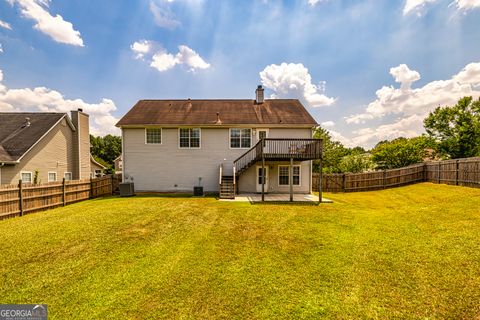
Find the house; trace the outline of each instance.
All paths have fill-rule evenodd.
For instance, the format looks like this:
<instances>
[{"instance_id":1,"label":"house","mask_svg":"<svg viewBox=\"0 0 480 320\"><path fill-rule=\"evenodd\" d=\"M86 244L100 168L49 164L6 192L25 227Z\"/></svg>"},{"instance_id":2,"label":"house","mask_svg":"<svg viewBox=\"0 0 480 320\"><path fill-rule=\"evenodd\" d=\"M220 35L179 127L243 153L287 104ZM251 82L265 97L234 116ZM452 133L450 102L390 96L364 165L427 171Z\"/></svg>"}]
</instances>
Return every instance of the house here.
<instances>
[{"instance_id":1,"label":"house","mask_svg":"<svg viewBox=\"0 0 480 320\"><path fill-rule=\"evenodd\" d=\"M16 184L20 180L25 183L61 181L64 177L67 180L85 179L91 177L91 166L89 124L89 116L80 109L71 112L71 118L65 113L22 113L12 112L0 113L0 184Z\"/></svg>"},{"instance_id":2,"label":"house","mask_svg":"<svg viewBox=\"0 0 480 320\"><path fill-rule=\"evenodd\" d=\"M91 175L92 178L99 177L101 177L105 175L105 170L108 168L94 159L95 158L91 155L90 157Z\"/></svg>"},{"instance_id":3,"label":"house","mask_svg":"<svg viewBox=\"0 0 480 320\"><path fill-rule=\"evenodd\" d=\"M123 155L119 155L115 160L114 158L114 165L115 173L118 174L122 174L123 165L122 156Z\"/></svg>"},{"instance_id":4,"label":"house","mask_svg":"<svg viewBox=\"0 0 480 320\"><path fill-rule=\"evenodd\" d=\"M205 192L219 192L222 198L233 198L236 193L310 193L312 189L312 160L321 158L321 140L312 138L313 130L318 124L297 99L264 99L264 88L257 86L256 99L247 100L140 100L132 108L116 125L122 129L122 138L123 180L134 182L136 191L179 192L191 192L195 186L202 186ZM264 171L266 179L262 179Z\"/></svg>"}]
</instances>

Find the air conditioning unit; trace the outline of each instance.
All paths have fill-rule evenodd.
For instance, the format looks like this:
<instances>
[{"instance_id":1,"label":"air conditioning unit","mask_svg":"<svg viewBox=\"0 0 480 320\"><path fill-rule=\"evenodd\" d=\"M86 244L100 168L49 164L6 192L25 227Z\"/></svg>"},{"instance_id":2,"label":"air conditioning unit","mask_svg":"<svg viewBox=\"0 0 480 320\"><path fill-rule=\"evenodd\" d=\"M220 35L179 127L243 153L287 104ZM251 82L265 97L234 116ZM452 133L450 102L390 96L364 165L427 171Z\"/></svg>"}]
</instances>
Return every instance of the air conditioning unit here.
<instances>
[{"instance_id":1,"label":"air conditioning unit","mask_svg":"<svg viewBox=\"0 0 480 320\"><path fill-rule=\"evenodd\" d=\"M122 197L134 196L134 183L132 182L124 182L119 184L120 194L121 198Z\"/></svg>"}]
</instances>

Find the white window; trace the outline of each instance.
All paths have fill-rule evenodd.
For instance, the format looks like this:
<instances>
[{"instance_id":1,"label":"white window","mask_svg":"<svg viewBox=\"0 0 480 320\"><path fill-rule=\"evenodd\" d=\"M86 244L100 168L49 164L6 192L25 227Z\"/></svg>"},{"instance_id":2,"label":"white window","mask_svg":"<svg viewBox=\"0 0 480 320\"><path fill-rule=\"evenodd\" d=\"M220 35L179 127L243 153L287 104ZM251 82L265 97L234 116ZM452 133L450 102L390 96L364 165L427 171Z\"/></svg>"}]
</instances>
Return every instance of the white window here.
<instances>
[{"instance_id":1,"label":"white window","mask_svg":"<svg viewBox=\"0 0 480 320\"><path fill-rule=\"evenodd\" d=\"M57 181L57 173L55 172L48 172L48 182L52 182Z\"/></svg>"},{"instance_id":2,"label":"white window","mask_svg":"<svg viewBox=\"0 0 480 320\"><path fill-rule=\"evenodd\" d=\"M233 148L250 148L251 146L251 129L232 128L231 130L230 128L230 147Z\"/></svg>"},{"instance_id":3,"label":"white window","mask_svg":"<svg viewBox=\"0 0 480 320\"><path fill-rule=\"evenodd\" d=\"M64 175L65 180L68 181L72 180L72 173L70 172L65 172Z\"/></svg>"},{"instance_id":4,"label":"white window","mask_svg":"<svg viewBox=\"0 0 480 320\"><path fill-rule=\"evenodd\" d=\"M21 177L22 183L32 183L32 172L21 172Z\"/></svg>"},{"instance_id":5,"label":"white window","mask_svg":"<svg viewBox=\"0 0 480 320\"><path fill-rule=\"evenodd\" d=\"M279 185L289 185L289 180L290 166L285 165L282 165L278 166L278 175L279 173L278 181ZM292 179L293 177L293 183L291 184L299 186L300 184L300 165L295 165L291 168L293 168L293 174Z\"/></svg>"},{"instance_id":6,"label":"white window","mask_svg":"<svg viewBox=\"0 0 480 320\"><path fill-rule=\"evenodd\" d=\"M162 129L160 128L149 128L145 129L145 138L146 144L161 144L162 142Z\"/></svg>"},{"instance_id":7,"label":"white window","mask_svg":"<svg viewBox=\"0 0 480 320\"><path fill-rule=\"evenodd\" d=\"M180 128L179 131L179 147L182 148L200 148L200 128Z\"/></svg>"}]
</instances>

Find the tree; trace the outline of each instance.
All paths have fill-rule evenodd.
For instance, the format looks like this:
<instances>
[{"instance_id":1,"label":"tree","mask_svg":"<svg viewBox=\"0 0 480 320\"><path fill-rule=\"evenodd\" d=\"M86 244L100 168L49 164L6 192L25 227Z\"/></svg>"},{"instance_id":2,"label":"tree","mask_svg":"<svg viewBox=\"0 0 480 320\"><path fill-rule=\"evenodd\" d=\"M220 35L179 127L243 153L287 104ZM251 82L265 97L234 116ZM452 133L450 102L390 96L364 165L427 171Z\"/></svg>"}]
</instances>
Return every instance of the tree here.
<instances>
[{"instance_id":1,"label":"tree","mask_svg":"<svg viewBox=\"0 0 480 320\"><path fill-rule=\"evenodd\" d=\"M372 159L371 155L367 153L359 153L358 150L348 155L344 156L341 160L339 166L340 171L343 172L354 173L358 173L367 171L371 171L375 168L375 164Z\"/></svg>"},{"instance_id":2,"label":"tree","mask_svg":"<svg viewBox=\"0 0 480 320\"><path fill-rule=\"evenodd\" d=\"M341 172L339 165L341 160L344 156L349 154L349 149L344 147L343 144L337 141L333 141L330 133L326 130L318 126L314 133L314 138L319 138L323 139L323 159L322 164L324 173L336 173ZM319 162L314 160L314 167L313 169L315 172L319 172Z\"/></svg>"},{"instance_id":3,"label":"tree","mask_svg":"<svg viewBox=\"0 0 480 320\"><path fill-rule=\"evenodd\" d=\"M391 141L380 141L372 150L372 159L376 164L378 169L390 169L403 167L423 161L423 159L427 154L427 149L436 146L433 140L425 136L416 137L408 139L406 138L398 138Z\"/></svg>"},{"instance_id":4,"label":"tree","mask_svg":"<svg viewBox=\"0 0 480 320\"><path fill-rule=\"evenodd\" d=\"M455 106L438 107L425 118L424 122L424 126L428 134L438 142L439 150L442 155L448 158L456 158L480 156L480 98L474 102L473 97L464 97L458 101Z\"/></svg>"},{"instance_id":5,"label":"tree","mask_svg":"<svg viewBox=\"0 0 480 320\"><path fill-rule=\"evenodd\" d=\"M95 159L99 159L103 161L102 164L107 162L108 166L107 172L112 172L113 165L114 161L121 153L121 137L115 136L109 134L104 137L96 137L90 134L91 153Z\"/></svg>"}]
</instances>

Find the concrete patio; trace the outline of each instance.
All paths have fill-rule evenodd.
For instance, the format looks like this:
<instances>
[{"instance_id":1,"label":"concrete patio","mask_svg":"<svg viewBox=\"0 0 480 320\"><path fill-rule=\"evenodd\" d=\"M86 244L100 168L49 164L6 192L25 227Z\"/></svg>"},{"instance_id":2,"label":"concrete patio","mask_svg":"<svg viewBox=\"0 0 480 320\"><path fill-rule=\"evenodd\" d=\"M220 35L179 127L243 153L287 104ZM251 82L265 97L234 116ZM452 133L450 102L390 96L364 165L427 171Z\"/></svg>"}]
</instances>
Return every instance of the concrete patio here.
<instances>
[{"instance_id":1,"label":"concrete patio","mask_svg":"<svg viewBox=\"0 0 480 320\"><path fill-rule=\"evenodd\" d=\"M241 202L248 202L253 203L262 202L262 195L259 193L242 193L235 196L235 199L220 199L220 201ZM293 194L293 202L314 203L318 203L319 197L315 195L311 194ZM290 194L265 194L265 202L290 202ZM331 203L332 201L328 199L323 198L321 203Z\"/></svg>"}]
</instances>

